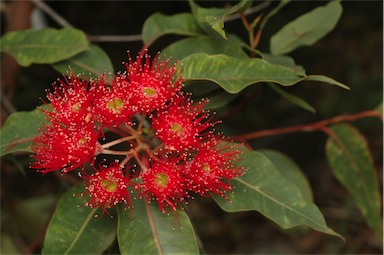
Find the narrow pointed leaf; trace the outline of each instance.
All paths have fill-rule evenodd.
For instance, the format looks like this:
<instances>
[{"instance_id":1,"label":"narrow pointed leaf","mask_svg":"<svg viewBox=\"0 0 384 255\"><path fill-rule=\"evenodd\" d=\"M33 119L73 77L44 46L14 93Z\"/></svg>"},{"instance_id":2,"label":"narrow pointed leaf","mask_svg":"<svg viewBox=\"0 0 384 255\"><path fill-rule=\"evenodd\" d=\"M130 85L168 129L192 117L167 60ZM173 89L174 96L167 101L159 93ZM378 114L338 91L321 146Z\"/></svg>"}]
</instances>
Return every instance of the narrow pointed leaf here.
<instances>
[{"instance_id":1,"label":"narrow pointed leaf","mask_svg":"<svg viewBox=\"0 0 384 255\"><path fill-rule=\"evenodd\" d=\"M228 39L224 30L224 20L225 16L246 10L252 3L252 1L244 0L239 1L237 4L229 8L204 8L197 5L193 0L189 0L190 5L192 13L200 27L207 33L211 35L217 36L218 35L225 39Z\"/></svg>"},{"instance_id":2,"label":"narrow pointed leaf","mask_svg":"<svg viewBox=\"0 0 384 255\"><path fill-rule=\"evenodd\" d=\"M72 57L88 48L88 42L86 36L82 31L70 28L66 28L58 30L50 28L38 30L28 30L9 32L2 37L0 42L1 50L12 55L21 66L28 66L34 63L39 64L52 64Z\"/></svg>"},{"instance_id":3,"label":"narrow pointed leaf","mask_svg":"<svg viewBox=\"0 0 384 255\"><path fill-rule=\"evenodd\" d=\"M222 107L226 105L235 99L239 95L233 94L229 94L228 92L224 91L220 91L211 96L209 96L209 100L207 104L205 105L205 109L216 109Z\"/></svg>"},{"instance_id":4,"label":"narrow pointed leaf","mask_svg":"<svg viewBox=\"0 0 384 255\"><path fill-rule=\"evenodd\" d=\"M317 112L316 111L312 106L302 99L296 96L285 91L281 88L274 84L268 84L270 88L271 88L282 97L286 99L288 101L304 109L313 113Z\"/></svg>"},{"instance_id":5,"label":"narrow pointed leaf","mask_svg":"<svg viewBox=\"0 0 384 255\"><path fill-rule=\"evenodd\" d=\"M109 247L116 237L117 219L104 215L100 218L95 217L96 214L100 215L100 209L94 209L82 205L87 201L85 197L79 195L75 196L72 194L79 194L84 191L84 187L81 182L65 193L60 200L58 204L55 212L48 227L45 238L42 254L101 254Z\"/></svg>"},{"instance_id":6,"label":"narrow pointed leaf","mask_svg":"<svg viewBox=\"0 0 384 255\"><path fill-rule=\"evenodd\" d=\"M308 180L302 171L296 163L291 159L287 156L280 152L273 150L267 149L257 150L269 159L280 173L283 176L292 183L296 185L306 200L313 202L313 194Z\"/></svg>"},{"instance_id":7,"label":"narrow pointed leaf","mask_svg":"<svg viewBox=\"0 0 384 255\"><path fill-rule=\"evenodd\" d=\"M258 52L258 54L260 54L263 59L273 64L275 64L283 66L288 68L295 72L297 75L304 76L306 75L305 71L303 67L304 66L298 65L296 64L293 58L290 57L285 55L275 55L264 53Z\"/></svg>"},{"instance_id":8,"label":"narrow pointed leaf","mask_svg":"<svg viewBox=\"0 0 384 255\"><path fill-rule=\"evenodd\" d=\"M0 156L3 156L9 153L16 152L32 152L29 148L33 137L38 134L38 129L41 123L46 121L44 115L39 108L29 112L16 112L10 115L7 119L3 126L0 130Z\"/></svg>"},{"instance_id":9,"label":"narrow pointed leaf","mask_svg":"<svg viewBox=\"0 0 384 255\"><path fill-rule=\"evenodd\" d=\"M175 219L172 212L170 215L162 214L159 208L155 203L147 204L141 198L134 201L134 206L132 210L133 214L133 219L129 211L122 208L118 208L118 240L121 254L198 254L199 252L194 231L187 215L184 211L179 210Z\"/></svg>"},{"instance_id":10,"label":"narrow pointed leaf","mask_svg":"<svg viewBox=\"0 0 384 255\"><path fill-rule=\"evenodd\" d=\"M313 80L325 82L344 88L348 88L348 87L330 78L323 76L300 76L292 70L284 66L272 64L262 59L257 58L249 59L243 59L227 56L222 54L214 55L210 55L203 53L194 54L181 60L184 67L184 76L187 82L197 80L208 80L216 83L228 92L231 93L238 93L246 87L253 84L261 82L270 82L277 83L284 86L290 86L305 80Z\"/></svg>"},{"instance_id":11,"label":"narrow pointed leaf","mask_svg":"<svg viewBox=\"0 0 384 255\"><path fill-rule=\"evenodd\" d=\"M104 73L114 73L113 65L110 59L106 53L99 47L95 45L90 45L89 49L73 57L55 64L53 66L59 73L65 74L72 71L76 74L82 74L81 76L86 79L93 78L100 76Z\"/></svg>"},{"instance_id":12,"label":"narrow pointed leaf","mask_svg":"<svg viewBox=\"0 0 384 255\"><path fill-rule=\"evenodd\" d=\"M147 46L151 44L156 40L162 36L168 34L172 34L190 36L195 36L204 35L204 31L199 27L191 13L182 13L174 15L168 16L161 13L155 13L146 20L143 26L142 31L142 38L144 42Z\"/></svg>"},{"instance_id":13,"label":"narrow pointed leaf","mask_svg":"<svg viewBox=\"0 0 384 255\"><path fill-rule=\"evenodd\" d=\"M299 17L286 25L274 35L271 37L270 46L271 53L278 55L288 53L301 46L308 46L313 44L333 30L342 14L342 7L340 1L330 1L327 5L319 7Z\"/></svg>"},{"instance_id":14,"label":"narrow pointed leaf","mask_svg":"<svg viewBox=\"0 0 384 255\"><path fill-rule=\"evenodd\" d=\"M347 124L339 124L331 127L333 135L327 140L326 147L326 152L328 160L336 177L345 187L352 196L369 226L377 236L378 238L382 238L382 228L380 208L380 197L378 187L378 180L373 162L372 157L365 139L355 128Z\"/></svg>"},{"instance_id":15,"label":"narrow pointed leaf","mask_svg":"<svg viewBox=\"0 0 384 255\"><path fill-rule=\"evenodd\" d=\"M232 192L227 195L230 202L216 195L215 200L223 210L230 212L251 211L253 210L258 211L266 217L278 224L282 228L286 229L301 225L305 225L315 230L342 238L341 236L328 227L322 214L316 205L305 199L299 189L293 184L281 175L274 165L267 157L260 153L255 151L251 151L243 153L244 159L238 164L250 169L242 176L235 179L230 183L236 188Z\"/></svg>"}]
</instances>

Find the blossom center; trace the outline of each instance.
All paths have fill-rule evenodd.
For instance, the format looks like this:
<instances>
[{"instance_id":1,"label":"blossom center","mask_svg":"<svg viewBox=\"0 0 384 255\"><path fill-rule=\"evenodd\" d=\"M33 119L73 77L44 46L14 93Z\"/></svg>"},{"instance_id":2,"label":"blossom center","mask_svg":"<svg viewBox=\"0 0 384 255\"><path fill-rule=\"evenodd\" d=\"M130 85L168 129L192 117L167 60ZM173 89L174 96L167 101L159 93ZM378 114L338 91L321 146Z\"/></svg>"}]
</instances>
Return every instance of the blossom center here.
<instances>
[{"instance_id":1,"label":"blossom center","mask_svg":"<svg viewBox=\"0 0 384 255\"><path fill-rule=\"evenodd\" d=\"M80 104L81 103L77 102L72 106L72 111L75 112L79 111L80 109Z\"/></svg>"},{"instance_id":2,"label":"blossom center","mask_svg":"<svg viewBox=\"0 0 384 255\"><path fill-rule=\"evenodd\" d=\"M118 98L116 98L112 99L112 100L108 102L107 107L109 109L114 112L119 113L120 113L123 107L123 103L124 104L122 100Z\"/></svg>"},{"instance_id":3,"label":"blossom center","mask_svg":"<svg viewBox=\"0 0 384 255\"><path fill-rule=\"evenodd\" d=\"M208 165L207 163L203 165L201 169L206 172L210 172L211 169L209 163Z\"/></svg>"},{"instance_id":4,"label":"blossom center","mask_svg":"<svg viewBox=\"0 0 384 255\"><path fill-rule=\"evenodd\" d=\"M145 96L151 97L157 94L156 90L150 87L144 87L142 91Z\"/></svg>"},{"instance_id":5,"label":"blossom center","mask_svg":"<svg viewBox=\"0 0 384 255\"><path fill-rule=\"evenodd\" d=\"M178 134L182 134L184 131L183 127L178 123L174 123L171 127L171 130Z\"/></svg>"},{"instance_id":6,"label":"blossom center","mask_svg":"<svg viewBox=\"0 0 384 255\"><path fill-rule=\"evenodd\" d=\"M109 180L105 180L105 179L101 181L101 186L107 191L111 192L115 192L117 189L117 183L115 181Z\"/></svg>"},{"instance_id":7,"label":"blossom center","mask_svg":"<svg viewBox=\"0 0 384 255\"><path fill-rule=\"evenodd\" d=\"M162 188L165 188L167 185L169 181L169 178L167 174L163 173L158 173L156 176L155 180L156 184Z\"/></svg>"},{"instance_id":8,"label":"blossom center","mask_svg":"<svg viewBox=\"0 0 384 255\"><path fill-rule=\"evenodd\" d=\"M84 145L88 140L86 137L82 137L79 141L80 142L78 142L80 146Z\"/></svg>"}]
</instances>

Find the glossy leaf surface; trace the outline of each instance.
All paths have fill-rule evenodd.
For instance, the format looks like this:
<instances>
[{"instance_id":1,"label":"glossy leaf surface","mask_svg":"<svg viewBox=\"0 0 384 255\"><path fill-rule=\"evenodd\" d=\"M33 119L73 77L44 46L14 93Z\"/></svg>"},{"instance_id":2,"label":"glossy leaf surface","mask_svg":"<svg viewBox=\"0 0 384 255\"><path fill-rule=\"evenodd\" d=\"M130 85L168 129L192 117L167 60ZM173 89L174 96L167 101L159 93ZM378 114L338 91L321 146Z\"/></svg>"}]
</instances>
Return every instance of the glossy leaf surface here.
<instances>
[{"instance_id":1,"label":"glossy leaf surface","mask_svg":"<svg viewBox=\"0 0 384 255\"><path fill-rule=\"evenodd\" d=\"M184 76L187 81L200 80L208 80L216 83L228 92L231 93L237 93L248 86L260 82L270 82L277 83L284 86L290 86L304 80L314 80L326 82L330 84L346 88L346 86L328 77L316 75L300 76L290 69L280 65L274 65L262 59L255 58L251 59L241 59L228 56L222 54L212 55L201 53L199 54L194 54L181 60L184 66Z\"/></svg>"},{"instance_id":2,"label":"glossy leaf surface","mask_svg":"<svg viewBox=\"0 0 384 255\"><path fill-rule=\"evenodd\" d=\"M308 180L299 167L292 159L280 152L274 150L266 149L261 150L257 150L269 159L280 173L282 175L288 180L297 186L302 194L306 200L313 202L313 195L312 190L308 181Z\"/></svg>"},{"instance_id":3,"label":"glossy leaf surface","mask_svg":"<svg viewBox=\"0 0 384 255\"><path fill-rule=\"evenodd\" d=\"M196 53L205 53L209 55L224 54L233 57L247 59L248 57L246 53L242 50L240 46L233 41L228 40L224 40L220 38L202 37L195 38L188 38L180 40L170 45L161 52L169 57L172 57L172 61L180 60L189 56Z\"/></svg>"},{"instance_id":4,"label":"glossy leaf surface","mask_svg":"<svg viewBox=\"0 0 384 255\"><path fill-rule=\"evenodd\" d=\"M331 127L333 135L327 140L326 147L326 152L328 160L336 177L346 188L353 197L356 203L369 226L379 238L382 237L380 200L381 201L378 189L378 181L371 154L365 139L355 128L347 124L339 124Z\"/></svg>"},{"instance_id":5,"label":"glossy leaf surface","mask_svg":"<svg viewBox=\"0 0 384 255\"><path fill-rule=\"evenodd\" d=\"M70 28L66 28L58 30L50 28L38 30L26 30L10 32L4 35L1 39L0 46L1 44L1 50L12 55L21 66L28 66L34 63L39 64L52 64L72 57L88 48L88 42L86 36L82 31Z\"/></svg>"},{"instance_id":6,"label":"glossy leaf surface","mask_svg":"<svg viewBox=\"0 0 384 255\"><path fill-rule=\"evenodd\" d=\"M42 254L102 254L111 244L114 240L116 236L117 219L110 217L106 214L98 218L95 217L96 214L100 215L100 209L94 209L82 205L87 201L87 198L78 195L85 190L81 182L74 187L66 192L59 201L55 212L48 227L43 247ZM108 209L112 212L114 209ZM77 196L72 195L77 193Z\"/></svg>"},{"instance_id":7,"label":"glossy leaf surface","mask_svg":"<svg viewBox=\"0 0 384 255\"><path fill-rule=\"evenodd\" d=\"M268 84L270 88L272 88L275 92L288 101L304 109L313 113L317 112L316 111L311 105L302 99L294 95L287 92L281 88L274 84Z\"/></svg>"},{"instance_id":8,"label":"glossy leaf surface","mask_svg":"<svg viewBox=\"0 0 384 255\"><path fill-rule=\"evenodd\" d=\"M232 193L227 194L228 198L231 202L216 196L215 200L223 210L230 212L251 211L253 210L258 211L266 217L278 224L282 228L286 229L301 225L305 225L311 228L324 233L340 237L342 237L328 227L322 214L316 206L305 198L297 187L280 174L273 163L267 157L260 153L255 151L250 151L243 154L244 160L240 161L239 165L249 168L247 172L242 176L230 181L235 188Z\"/></svg>"},{"instance_id":9,"label":"glossy leaf surface","mask_svg":"<svg viewBox=\"0 0 384 255\"><path fill-rule=\"evenodd\" d=\"M44 115L39 108L29 112L16 112L10 115L3 126L0 131L0 156L6 155L6 154L14 152L32 152L29 148L33 137L38 134L38 129L41 123L46 121Z\"/></svg>"},{"instance_id":10,"label":"glossy leaf surface","mask_svg":"<svg viewBox=\"0 0 384 255\"><path fill-rule=\"evenodd\" d=\"M161 13L155 13L146 20L143 26L142 33L142 38L144 42L147 46L153 43L157 39L167 34L173 34L189 36L193 36L204 35L204 33L195 20L191 13L182 13L174 15L169 16Z\"/></svg>"},{"instance_id":11,"label":"glossy leaf surface","mask_svg":"<svg viewBox=\"0 0 384 255\"><path fill-rule=\"evenodd\" d=\"M82 74L81 76L86 79L93 78L100 76L105 72L107 74L111 73L114 74L113 66L111 61L107 54L99 47L95 45L90 45L89 49L69 59L60 62L53 65L53 66L59 73L65 74L72 71L76 74Z\"/></svg>"},{"instance_id":12,"label":"glossy leaf surface","mask_svg":"<svg viewBox=\"0 0 384 255\"><path fill-rule=\"evenodd\" d=\"M118 215L119 219L118 224L118 240L121 254L198 254L199 252L194 231L187 215L184 211L179 210L175 216L171 211L170 215L163 214L155 202L148 204L141 199L133 200L134 206L132 210L133 214L133 219L131 216L129 210L124 210L124 208L118 208Z\"/></svg>"},{"instance_id":13,"label":"glossy leaf surface","mask_svg":"<svg viewBox=\"0 0 384 255\"><path fill-rule=\"evenodd\" d=\"M286 25L274 35L271 37L270 46L271 53L278 55L288 53L301 46L309 46L316 42L334 29L342 13L342 7L340 1L330 1L327 5L319 7L299 17Z\"/></svg>"}]
</instances>

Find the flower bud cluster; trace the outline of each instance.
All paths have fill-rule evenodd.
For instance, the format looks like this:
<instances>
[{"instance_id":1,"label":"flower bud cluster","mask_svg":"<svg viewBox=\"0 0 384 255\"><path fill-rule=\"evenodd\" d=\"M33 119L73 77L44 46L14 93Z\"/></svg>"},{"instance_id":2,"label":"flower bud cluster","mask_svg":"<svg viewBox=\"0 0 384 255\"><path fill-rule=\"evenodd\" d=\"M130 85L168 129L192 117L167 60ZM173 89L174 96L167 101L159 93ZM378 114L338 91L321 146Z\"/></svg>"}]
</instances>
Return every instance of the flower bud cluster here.
<instances>
[{"instance_id":1,"label":"flower bud cluster","mask_svg":"<svg viewBox=\"0 0 384 255\"><path fill-rule=\"evenodd\" d=\"M34 152L35 161L30 166L43 174L55 171L66 173L80 169L79 175L86 187L83 195L89 196L89 201L85 204L93 208L102 207L103 213L120 202L132 207L131 196L133 192L148 202L155 200L163 214L170 209L174 211L196 194L207 196L217 194L225 198L225 192L231 189L230 180L243 174L245 169L234 165L241 153L237 146L226 140L223 135L214 133L214 126L220 121L212 121L213 115L204 109L207 99L194 103L190 95L182 92L183 79L179 64L170 65L170 58L164 61L157 55L152 62L146 51L140 54L134 62L130 57L126 67L126 71L115 75L109 83L106 74L94 80L86 81L72 74L57 83L53 84L53 91L47 91L47 97L53 107L43 111L49 123L39 129L40 135L34 138L31 148ZM113 140L107 140L108 134L113 134ZM121 147L128 148L122 151Z\"/></svg>"}]
</instances>

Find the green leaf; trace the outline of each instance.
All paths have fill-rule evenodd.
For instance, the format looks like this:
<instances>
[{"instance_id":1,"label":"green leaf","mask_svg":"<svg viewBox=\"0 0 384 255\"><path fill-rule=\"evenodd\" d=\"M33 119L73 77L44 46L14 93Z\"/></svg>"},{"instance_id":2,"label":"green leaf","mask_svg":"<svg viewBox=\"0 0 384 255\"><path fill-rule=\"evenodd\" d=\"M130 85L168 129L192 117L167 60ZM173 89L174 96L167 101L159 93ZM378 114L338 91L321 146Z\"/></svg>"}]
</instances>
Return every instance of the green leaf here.
<instances>
[{"instance_id":1,"label":"green leaf","mask_svg":"<svg viewBox=\"0 0 384 255\"><path fill-rule=\"evenodd\" d=\"M312 190L308 181L306 177L303 173L298 165L291 159L285 155L280 152L273 150L267 149L257 150L269 159L280 173L283 176L292 183L296 185L299 189L303 196L307 201L313 202L313 195Z\"/></svg>"},{"instance_id":2,"label":"green leaf","mask_svg":"<svg viewBox=\"0 0 384 255\"><path fill-rule=\"evenodd\" d=\"M12 55L21 66L28 66L33 63L40 64L52 64L72 57L88 48L88 42L86 36L82 31L70 28L66 28L58 30L50 28L38 30L28 30L9 32L2 37L0 42L1 50Z\"/></svg>"},{"instance_id":3,"label":"green leaf","mask_svg":"<svg viewBox=\"0 0 384 255\"><path fill-rule=\"evenodd\" d=\"M374 111L378 111L377 112L382 114L383 112L383 102L382 102L376 107L375 107Z\"/></svg>"},{"instance_id":4,"label":"green leaf","mask_svg":"<svg viewBox=\"0 0 384 255\"><path fill-rule=\"evenodd\" d=\"M133 220L129 212L119 207L118 212L119 221L118 222L118 241L121 254L199 254L195 233L187 215L184 211L179 210L176 215L167 215L162 213L155 202L149 204L140 198L133 201L134 205L133 209Z\"/></svg>"},{"instance_id":5,"label":"green leaf","mask_svg":"<svg viewBox=\"0 0 384 255\"><path fill-rule=\"evenodd\" d=\"M240 166L249 167L248 171L242 176L231 181L231 184L235 187L232 193L227 194L230 202L218 196L213 197L215 200L224 211L231 212L250 211L254 210L258 211L284 229L286 229L301 225L305 225L315 230L342 238L342 237L327 226L324 217L316 206L305 198L297 187L281 175L274 165L267 157L260 153L255 151L250 151L243 154L244 159L237 164Z\"/></svg>"},{"instance_id":6,"label":"green leaf","mask_svg":"<svg viewBox=\"0 0 384 255\"><path fill-rule=\"evenodd\" d=\"M234 57L243 59L248 58L247 54L242 50L240 45L231 40L224 40L219 38L203 37L196 38L188 38L180 40L170 45L161 52L169 57L172 57L172 61L180 60L189 56L196 53L205 53L209 55L219 54L223 54Z\"/></svg>"},{"instance_id":7,"label":"green leaf","mask_svg":"<svg viewBox=\"0 0 384 255\"><path fill-rule=\"evenodd\" d=\"M99 47L95 45L90 45L89 49L71 58L57 63L52 66L60 73L64 74L71 70L76 74L82 74L81 77L85 79L89 79L90 77L95 78L102 75L104 72L108 74L111 73L113 74L114 72L113 66L111 61L107 54Z\"/></svg>"},{"instance_id":8,"label":"green leaf","mask_svg":"<svg viewBox=\"0 0 384 255\"><path fill-rule=\"evenodd\" d=\"M356 203L369 226L378 237L382 238L380 203L381 201L378 188L378 180L370 151L366 141L362 135L353 127L347 124L338 124L331 127L332 134L327 141L326 146L326 154L329 162L336 177L346 188L353 197Z\"/></svg>"},{"instance_id":9,"label":"green leaf","mask_svg":"<svg viewBox=\"0 0 384 255\"><path fill-rule=\"evenodd\" d=\"M223 30L224 26L224 20L225 16L239 12L241 12L249 8L253 1L242 0L237 4L229 8L204 8L197 5L193 0L189 0L190 8L191 6L192 13L200 27L208 34L215 36L219 35L226 40L227 38L225 31Z\"/></svg>"},{"instance_id":10,"label":"green leaf","mask_svg":"<svg viewBox=\"0 0 384 255\"><path fill-rule=\"evenodd\" d=\"M167 34L173 34L189 36L195 36L204 35L204 33L196 22L192 14L188 13L182 13L170 16L165 15L161 13L155 13L148 18L145 22L142 29L142 38L147 47L153 43L157 39Z\"/></svg>"},{"instance_id":11,"label":"green leaf","mask_svg":"<svg viewBox=\"0 0 384 255\"><path fill-rule=\"evenodd\" d=\"M333 30L342 14L342 7L340 1L330 1L327 5L319 7L299 17L286 25L274 35L271 38L270 45L270 49L273 54L278 55L288 53L301 46L308 46L313 44Z\"/></svg>"},{"instance_id":12,"label":"green leaf","mask_svg":"<svg viewBox=\"0 0 384 255\"><path fill-rule=\"evenodd\" d=\"M222 54L216 55L210 55L203 53L194 54L181 60L184 67L184 76L187 81L195 81L208 80L216 83L228 92L234 94L239 92L248 86L260 82L270 82L277 83L284 86L290 86L304 80L313 80L327 82L330 84L339 86L343 88L348 88L348 87L328 77L315 75L307 76L300 76L290 69L282 66L272 64L262 59L255 58L251 59L243 59L227 56Z\"/></svg>"},{"instance_id":13,"label":"green leaf","mask_svg":"<svg viewBox=\"0 0 384 255\"><path fill-rule=\"evenodd\" d=\"M117 220L106 215L96 218L95 213L100 213L101 209L93 209L89 207L83 206L87 198L79 195L86 190L81 182L65 193L59 201L55 212L48 227L42 251L42 254L102 254L111 244L114 240L116 236Z\"/></svg>"},{"instance_id":14,"label":"green leaf","mask_svg":"<svg viewBox=\"0 0 384 255\"><path fill-rule=\"evenodd\" d=\"M213 96L209 96L209 100L205 107L205 109L216 109L222 107L226 105L235 99L238 95L236 94L230 94L224 91L220 91L216 93L215 92Z\"/></svg>"},{"instance_id":15,"label":"green leaf","mask_svg":"<svg viewBox=\"0 0 384 255\"><path fill-rule=\"evenodd\" d=\"M263 29L268 22L270 18L279 12L284 6L288 4L291 0L281 0L278 5L267 14L262 20L260 26L261 29Z\"/></svg>"},{"instance_id":16,"label":"green leaf","mask_svg":"<svg viewBox=\"0 0 384 255\"><path fill-rule=\"evenodd\" d=\"M288 101L304 109L313 113L317 112L316 111L314 108L305 101L302 99L296 96L285 91L276 85L274 84L268 84L270 88L271 88L282 97L286 99Z\"/></svg>"},{"instance_id":17,"label":"green leaf","mask_svg":"<svg viewBox=\"0 0 384 255\"><path fill-rule=\"evenodd\" d=\"M0 157L10 153L15 152L31 152L29 147L34 136L38 135L38 129L41 123L46 121L44 115L39 108L29 112L16 112L10 115L3 126L0 130Z\"/></svg>"},{"instance_id":18,"label":"green leaf","mask_svg":"<svg viewBox=\"0 0 384 255\"><path fill-rule=\"evenodd\" d=\"M327 83L329 84L338 86L345 89L349 90L349 87L329 77L322 75L309 75L305 77L306 82L307 81L315 81Z\"/></svg>"},{"instance_id":19,"label":"green leaf","mask_svg":"<svg viewBox=\"0 0 384 255\"><path fill-rule=\"evenodd\" d=\"M297 65L294 60L294 59L288 56L284 55L275 55L264 53L258 52L264 60L265 60L273 64L275 64L283 66L289 68L293 71L298 75L301 76L306 76L304 68L300 65Z\"/></svg>"}]
</instances>

